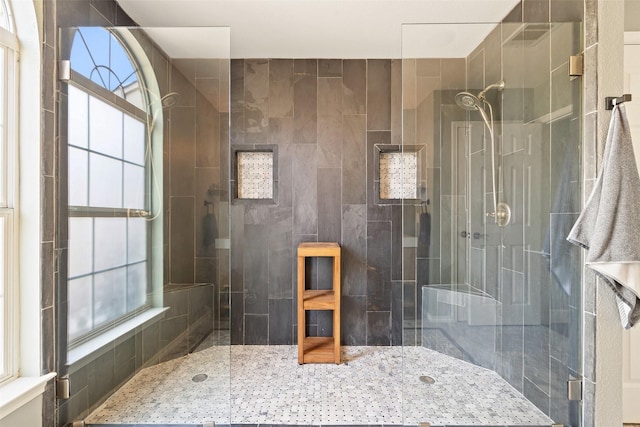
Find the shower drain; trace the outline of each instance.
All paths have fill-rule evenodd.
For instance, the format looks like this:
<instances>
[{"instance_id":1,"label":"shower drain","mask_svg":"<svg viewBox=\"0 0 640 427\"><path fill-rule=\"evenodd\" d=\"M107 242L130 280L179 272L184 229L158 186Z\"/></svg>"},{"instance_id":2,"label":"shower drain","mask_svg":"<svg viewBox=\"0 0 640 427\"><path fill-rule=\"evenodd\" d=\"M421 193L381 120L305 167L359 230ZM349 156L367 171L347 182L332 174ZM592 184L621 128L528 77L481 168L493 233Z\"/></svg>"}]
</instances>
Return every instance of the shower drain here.
<instances>
[{"instance_id":1,"label":"shower drain","mask_svg":"<svg viewBox=\"0 0 640 427\"><path fill-rule=\"evenodd\" d=\"M435 383L435 381L432 377L424 375L419 377L420 381L427 384L431 384Z\"/></svg>"},{"instance_id":2,"label":"shower drain","mask_svg":"<svg viewBox=\"0 0 640 427\"><path fill-rule=\"evenodd\" d=\"M192 379L192 381L198 383L196 382L201 382L206 380L209 377L205 374L201 374L203 373L195 375Z\"/></svg>"}]
</instances>

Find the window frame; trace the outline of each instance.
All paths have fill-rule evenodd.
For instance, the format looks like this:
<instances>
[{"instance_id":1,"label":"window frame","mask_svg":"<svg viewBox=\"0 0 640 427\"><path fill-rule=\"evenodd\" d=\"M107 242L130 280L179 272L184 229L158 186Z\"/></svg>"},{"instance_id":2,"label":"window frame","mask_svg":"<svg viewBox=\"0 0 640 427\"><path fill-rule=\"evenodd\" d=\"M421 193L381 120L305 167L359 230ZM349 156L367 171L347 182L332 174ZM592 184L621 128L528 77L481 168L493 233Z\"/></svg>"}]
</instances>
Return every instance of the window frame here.
<instances>
[{"instance_id":1,"label":"window frame","mask_svg":"<svg viewBox=\"0 0 640 427\"><path fill-rule=\"evenodd\" d=\"M13 32L12 17L9 3L3 2L4 6L7 11L10 29L0 26L0 45L4 59L0 63L3 67L3 79L4 91L0 91L2 95L2 120L6 125L0 129L0 168L3 175L0 180L0 215L3 219L2 223L4 239L4 244L1 250L3 257L2 262L4 267L1 272L0 283L4 296L0 303L2 304L3 330L0 336L3 356L0 360L0 385L19 376L19 341L20 327L18 306L19 302L19 232L18 187L19 181L18 154L19 144L17 127L18 129L19 53L19 46L17 35Z\"/></svg>"},{"instance_id":2,"label":"window frame","mask_svg":"<svg viewBox=\"0 0 640 427\"><path fill-rule=\"evenodd\" d=\"M153 282L153 258L152 241L153 237L151 212L154 204L153 198L155 195L152 188L152 167L149 163L149 159L153 154L153 133L150 133L147 125L152 122L152 112L143 110L117 94L112 92L72 69L68 85L73 87L107 104L125 115L141 121L145 124L144 143L145 150L144 171L145 186L144 209L98 207L89 205L85 206L78 206L68 205L68 219L81 217L90 218L146 218L146 256L145 261L124 264L114 268L125 268L146 261L146 299L144 304L113 319L108 320L99 325L95 325L87 332L72 339L68 340L68 349L72 350L98 337L154 307L153 296L154 289ZM104 28L108 32L120 43L136 71L143 96L147 93L144 77L131 51L117 33ZM88 276L94 276L99 273L92 269L91 273L77 276L77 278ZM88 147L82 149L90 153L95 152ZM123 154L119 161L126 165ZM145 96L145 104L149 106L149 99ZM71 279L67 277L66 281L67 287ZM76 147L67 142L67 147ZM104 153L94 153L104 155ZM127 300L125 295L125 305Z\"/></svg>"}]
</instances>

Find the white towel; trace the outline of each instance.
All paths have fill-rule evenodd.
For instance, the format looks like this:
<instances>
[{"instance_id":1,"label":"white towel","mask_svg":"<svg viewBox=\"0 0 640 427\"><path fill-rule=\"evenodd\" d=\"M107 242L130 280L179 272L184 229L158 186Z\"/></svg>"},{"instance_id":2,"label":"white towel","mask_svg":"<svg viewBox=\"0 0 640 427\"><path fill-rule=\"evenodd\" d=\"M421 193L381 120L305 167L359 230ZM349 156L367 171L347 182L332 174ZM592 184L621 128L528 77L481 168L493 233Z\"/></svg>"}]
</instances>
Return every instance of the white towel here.
<instances>
[{"instance_id":1,"label":"white towel","mask_svg":"<svg viewBox=\"0 0 640 427\"><path fill-rule=\"evenodd\" d=\"M640 320L640 180L633 151L630 131L624 106L614 107L610 124L601 170L591 195L567 239L571 242L588 250L586 263L615 291L623 327L630 328Z\"/></svg>"}]
</instances>

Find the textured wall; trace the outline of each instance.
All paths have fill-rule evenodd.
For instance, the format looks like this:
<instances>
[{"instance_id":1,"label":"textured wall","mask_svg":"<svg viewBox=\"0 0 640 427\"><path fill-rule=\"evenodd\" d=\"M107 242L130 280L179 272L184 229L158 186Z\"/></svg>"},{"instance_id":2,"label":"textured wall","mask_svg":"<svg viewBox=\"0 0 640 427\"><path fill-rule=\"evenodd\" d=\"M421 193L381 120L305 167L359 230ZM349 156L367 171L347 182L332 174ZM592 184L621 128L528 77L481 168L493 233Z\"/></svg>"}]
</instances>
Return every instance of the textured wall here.
<instances>
[{"instance_id":1,"label":"textured wall","mask_svg":"<svg viewBox=\"0 0 640 427\"><path fill-rule=\"evenodd\" d=\"M382 60L246 59L231 61L231 146L243 149L277 146L278 199L276 204L253 203L249 201L233 202L231 207L232 293L231 316L232 344L293 344L296 338L296 301L295 264L297 245L305 241L336 241L342 245L342 329L343 345L388 345L401 343L402 296L400 243L401 223L401 206L374 204L374 145L397 143L400 139L401 61ZM322 287L330 283L330 263L322 259L309 262L309 286ZM330 312L313 312L307 322L309 335L330 335L332 331Z\"/></svg>"},{"instance_id":2,"label":"textured wall","mask_svg":"<svg viewBox=\"0 0 640 427\"><path fill-rule=\"evenodd\" d=\"M594 312L596 327L584 339L591 340L594 336L594 350L591 356L595 367L589 388L595 387L594 395L595 403L592 407L594 416L593 425L622 425L622 359L620 350L622 346L622 330L620 324L619 313L616 313L614 294L599 278L596 286ZM597 176L601 171L600 167L612 112L604 110L604 99L608 96L618 96L623 93L624 26L625 12L623 0L599 1L597 5L597 51L597 71L598 81L595 102L589 106L596 119L597 161L584 171L585 178Z\"/></svg>"}]
</instances>

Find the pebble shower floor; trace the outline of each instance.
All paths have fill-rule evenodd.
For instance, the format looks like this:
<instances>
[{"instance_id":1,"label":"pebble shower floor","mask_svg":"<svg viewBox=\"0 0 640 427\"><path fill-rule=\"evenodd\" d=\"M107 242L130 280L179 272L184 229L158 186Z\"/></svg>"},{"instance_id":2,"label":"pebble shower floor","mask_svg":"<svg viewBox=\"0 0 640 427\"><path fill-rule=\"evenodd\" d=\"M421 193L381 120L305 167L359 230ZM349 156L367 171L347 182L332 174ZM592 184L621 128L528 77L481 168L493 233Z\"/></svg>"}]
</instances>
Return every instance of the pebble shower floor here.
<instances>
[{"instance_id":1,"label":"pebble shower floor","mask_svg":"<svg viewBox=\"0 0 640 427\"><path fill-rule=\"evenodd\" d=\"M85 421L86 425L130 424L201 424L213 421L217 424L346 425L416 425L427 422L432 426L455 425L514 425L551 425L552 421L510 385L494 372L421 347L343 347L342 364L315 364L297 365L297 346L213 346L141 371L97 409ZM436 383L426 384L419 379L425 375L434 378ZM194 382L193 377L206 373L206 380Z\"/></svg>"}]
</instances>

